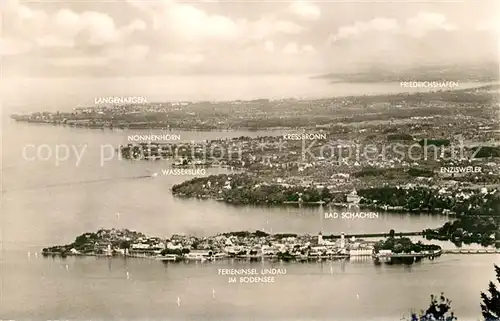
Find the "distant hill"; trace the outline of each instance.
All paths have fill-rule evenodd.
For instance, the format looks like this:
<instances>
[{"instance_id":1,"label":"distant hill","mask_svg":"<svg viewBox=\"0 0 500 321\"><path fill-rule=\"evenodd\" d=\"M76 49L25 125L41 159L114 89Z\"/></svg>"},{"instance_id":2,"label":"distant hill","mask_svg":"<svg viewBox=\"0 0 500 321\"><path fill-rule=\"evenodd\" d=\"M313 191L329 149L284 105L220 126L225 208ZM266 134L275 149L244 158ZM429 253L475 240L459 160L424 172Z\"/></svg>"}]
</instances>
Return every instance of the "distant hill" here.
<instances>
[{"instance_id":1,"label":"distant hill","mask_svg":"<svg viewBox=\"0 0 500 321\"><path fill-rule=\"evenodd\" d=\"M312 78L330 79L334 82L389 82L412 81L448 81L471 82L492 82L500 80L499 70L500 66L499 63L487 63L479 65L459 65L437 66L421 66L402 69L391 68L385 66L368 68L364 70L350 73L331 73L314 77Z\"/></svg>"}]
</instances>

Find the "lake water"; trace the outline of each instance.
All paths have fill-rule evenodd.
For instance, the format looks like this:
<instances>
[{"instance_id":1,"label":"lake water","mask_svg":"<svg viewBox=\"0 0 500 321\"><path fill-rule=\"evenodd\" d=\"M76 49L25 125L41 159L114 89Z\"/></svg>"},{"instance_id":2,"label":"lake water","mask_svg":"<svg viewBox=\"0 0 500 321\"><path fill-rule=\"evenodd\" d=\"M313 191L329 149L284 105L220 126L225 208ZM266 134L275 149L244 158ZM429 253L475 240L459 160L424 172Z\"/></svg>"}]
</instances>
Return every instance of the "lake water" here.
<instances>
[{"instance_id":1,"label":"lake water","mask_svg":"<svg viewBox=\"0 0 500 321\"><path fill-rule=\"evenodd\" d=\"M442 291L453 300L452 305L460 320L480 320L479 293L493 277L492 267L493 255L446 255L432 261L426 261L409 266L375 266L371 261L292 264L251 263L166 264L156 261L137 259L121 259L69 258L65 260L29 256L25 255L7 254L2 265L2 317L20 320L49 320L53 319L88 320L398 320L413 309L427 307L430 293L438 294ZM265 284L229 284L227 276L218 276L218 268L256 268L275 267L286 268L286 275L275 276L275 283Z\"/></svg>"},{"instance_id":2,"label":"lake water","mask_svg":"<svg viewBox=\"0 0 500 321\"><path fill-rule=\"evenodd\" d=\"M446 220L446 216L421 214L415 215L380 213L378 219L359 219L355 220L325 219L324 212L339 211L328 207L276 207L236 206L214 201L179 198L171 196L170 189L173 185L191 178L184 176L161 176L161 169L171 167L168 161L135 161L121 160L107 147L126 143L126 131L97 130L19 123L7 120L3 129L4 134L3 191L3 225L9 227L4 230L4 242L11 242L13 247L30 246L41 246L72 241L77 235L103 227L132 228L150 235L169 236L174 233L193 233L197 235L211 235L228 231L261 229L272 233L287 232L316 234L321 231L326 234L345 232L367 233L384 232L393 228L397 231L420 231L425 228L439 226ZM190 132L176 131L183 141L208 139L221 137L262 136L281 132ZM56 163L55 154L57 145L69 146L70 154L67 160ZM207 169L207 175L228 172L224 169ZM28 227L36 229L37 233L18 233ZM143 177L155 172L160 173L156 178ZM80 159L73 153L74 147L80 154ZM29 144L30 148L25 149L26 160L23 155L23 149ZM46 146L37 153L39 146ZM111 159L101 163L101 159Z\"/></svg>"},{"instance_id":3,"label":"lake water","mask_svg":"<svg viewBox=\"0 0 500 321\"><path fill-rule=\"evenodd\" d=\"M442 225L447 217L435 215L380 214L379 219L342 220L324 219L323 212L330 209L316 208L233 206L213 201L173 198L169 190L172 185L190 178L177 176L147 178L141 177L168 167L167 163L155 162L121 161L116 157L101 164L102 147L126 142L126 132L16 123L7 119L2 119L2 136L1 268L0 319L33 320L64 319L142 320L147 319L192 320L396 320L413 309L427 308L430 293L445 292L453 301L453 307L460 320L480 320L480 293L494 277L493 263L498 262L496 255L445 255L433 261L425 261L409 266L375 266L371 260L363 261L296 264L274 263L247 263L171 264L139 259L99 259L91 258L45 259L34 254L49 245L70 243L79 234L101 228L128 228L156 236L169 236L174 233L209 235L228 231L261 229L269 232L322 233L362 233L395 231L417 231ZM288 274L277 276L275 284L229 284L226 276L219 276L216 269L238 267L259 267L264 266L286 267ZM56 145L65 144L78 149L86 146L77 167L78 156L71 155L68 160L57 165L54 158L33 160L35 148L44 144L55 150ZM185 141L247 135L253 136L266 135L270 132L176 132ZM29 143L34 146L28 155L23 156L23 150ZM222 173L223 169L210 169L209 174Z\"/></svg>"}]
</instances>

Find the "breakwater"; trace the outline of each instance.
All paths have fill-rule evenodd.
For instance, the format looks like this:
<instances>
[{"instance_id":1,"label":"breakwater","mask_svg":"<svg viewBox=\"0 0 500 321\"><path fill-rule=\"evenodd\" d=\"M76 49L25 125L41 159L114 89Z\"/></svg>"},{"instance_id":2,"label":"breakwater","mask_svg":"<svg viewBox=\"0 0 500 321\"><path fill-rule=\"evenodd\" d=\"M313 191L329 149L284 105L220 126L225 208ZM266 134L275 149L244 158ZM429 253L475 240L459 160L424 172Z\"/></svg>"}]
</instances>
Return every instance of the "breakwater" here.
<instances>
[{"instance_id":1,"label":"breakwater","mask_svg":"<svg viewBox=\"0 0 500 321\"><path fill-rule=\"evenodd\" d=\"M345 234L344 237L349 238L368 238L389 237L392 235L389 233L365 233L361 234ZM420 232L406 232L394 233L394 237L416 236L420 236L424 235L422 231L418 231ZM340 235L332 235L330 236L324 236L323 238L327 239L328 238L335 239L339 239L343 237Z\"/></svg>"},{"instance_id":2,"label":"breakwater","mask_svg":"<svg viewBox=\"0 0 500 321\"><path fill-rule=\"evenodd\" d=\"M443 250L442 253L445 254L500 254L500 249L451 249L447 250Z\"/></svg>"}]
</instances>

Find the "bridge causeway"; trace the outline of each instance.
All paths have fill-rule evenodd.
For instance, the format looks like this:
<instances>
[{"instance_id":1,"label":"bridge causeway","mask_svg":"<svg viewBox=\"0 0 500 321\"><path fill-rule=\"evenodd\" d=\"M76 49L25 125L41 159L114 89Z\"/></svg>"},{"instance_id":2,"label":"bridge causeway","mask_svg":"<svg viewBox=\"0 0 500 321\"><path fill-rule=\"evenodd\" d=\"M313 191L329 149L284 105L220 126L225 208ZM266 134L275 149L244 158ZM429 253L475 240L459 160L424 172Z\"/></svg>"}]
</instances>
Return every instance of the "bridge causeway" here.
<instances>
[{"instance_id":1,"label":"bridge causeway","mask_svg":"<svg viewBox=\"0 0 500 321\"><path fill-rule=\"evenodd\" d=\"M448 250L443 249L442 252L444 254L500 254L500 249L446 249Z\"/></svg>"}]
</instances>

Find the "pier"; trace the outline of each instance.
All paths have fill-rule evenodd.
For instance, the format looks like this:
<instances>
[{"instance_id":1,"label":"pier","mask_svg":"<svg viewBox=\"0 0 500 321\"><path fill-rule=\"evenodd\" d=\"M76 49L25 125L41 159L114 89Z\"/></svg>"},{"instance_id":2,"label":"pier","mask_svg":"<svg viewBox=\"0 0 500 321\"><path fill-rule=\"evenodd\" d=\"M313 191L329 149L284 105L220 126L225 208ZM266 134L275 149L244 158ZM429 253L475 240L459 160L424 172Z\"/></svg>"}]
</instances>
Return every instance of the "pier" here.
<instances>
[{"instance_id":1,"label":"pier","mask_svg":"<svg viewBox=\"0 0 500 321\"><path fill-rule=\"evenodd\" d=\"M440 250L436 251L427 251L416 253L415 252L409 253L378 253L373 255L374 260L375 259L389 259L394 258L399 259L416 258L414 259L428 258L432 258L439 256L444 253Z\"/></svg>"},{"instance_id":2,"label":"pier","mask_svg":"<svg viewBox=\"0 0 500 321\"><path fill-rule=\"evenodd\" d=\"M452 249L450 250L442 250L443 255L444 254L500 254L500 249Z\"/></svg>"},{"instance_id":3,"label":"pier","mask_svg":"<svg viewBox=\"0 0 500 321\"><path fill-rule=\"evenodd\" d=\"M390 236L390 233L365 233L361 234L345 234L344 238L378 238L382 237L386 238ZM394 234L395 237L416 236L422 236L423 232L421 231L419 232L399 232ZM332 236L325 235L324 238L327 239L340 239L342 235L330 235Z\"/></svg>"}]
</instances>

